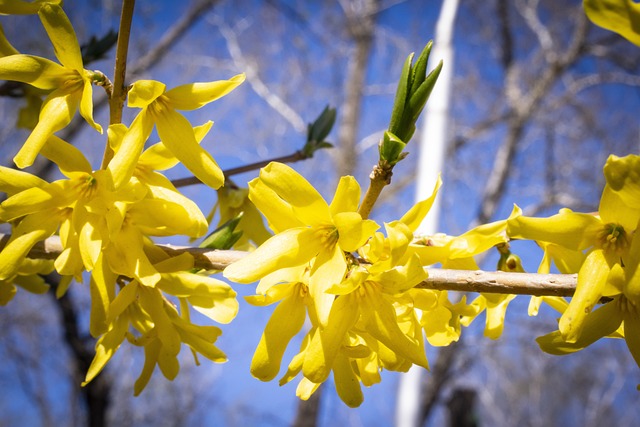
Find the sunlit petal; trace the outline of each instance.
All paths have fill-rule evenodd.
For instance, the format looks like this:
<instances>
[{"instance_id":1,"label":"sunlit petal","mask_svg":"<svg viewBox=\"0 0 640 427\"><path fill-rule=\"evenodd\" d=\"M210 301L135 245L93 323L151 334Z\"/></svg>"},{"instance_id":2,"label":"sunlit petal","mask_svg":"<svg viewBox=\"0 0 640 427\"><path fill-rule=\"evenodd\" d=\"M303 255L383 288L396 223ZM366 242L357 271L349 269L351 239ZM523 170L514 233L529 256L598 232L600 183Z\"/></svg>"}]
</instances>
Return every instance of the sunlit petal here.
<instances>
[{"instance_id":1,"label":"sunlit petal","mask_svg":"<svg viewBox=\"0 0 640 427\"><path fill-rule=\"evenodd\" d=\"M172 107L178 110L192 110L197 109L229 93L245 80L245 74L238 74L230 79L218 81L201 83L192 83L176 87L166 92L166 96L170 101Z\"/></svg>"},{"instance_id":2,"label":"sunlit petal","mask_svg":"<svg viewBox=\"0 0 640 427\"><path fill-rule=\"evenodd\" d=\"M158 117L155 117L158 134L163 143L182 163L189 170L201 181L207 185L216 189L223 185L224 181L224 177L223 173L211 155L199 145L195 137L194 131L189 121L177 112L170 110L163 110L158 113Z\"/></svg>"},{"instance_id":3,"label":"sunlit petal","mask_svg":"<svg viewBox=\"0 0 640 427\"><path fill-rule=\"evenodd\" d=\"M75 32L69 20L63 10L59 5L44 3L38 13L45 29L54 47L54 51L56 56L62 65L68 68L80 71L83 69L82 56Z\"/></svg>"}]
</instances>

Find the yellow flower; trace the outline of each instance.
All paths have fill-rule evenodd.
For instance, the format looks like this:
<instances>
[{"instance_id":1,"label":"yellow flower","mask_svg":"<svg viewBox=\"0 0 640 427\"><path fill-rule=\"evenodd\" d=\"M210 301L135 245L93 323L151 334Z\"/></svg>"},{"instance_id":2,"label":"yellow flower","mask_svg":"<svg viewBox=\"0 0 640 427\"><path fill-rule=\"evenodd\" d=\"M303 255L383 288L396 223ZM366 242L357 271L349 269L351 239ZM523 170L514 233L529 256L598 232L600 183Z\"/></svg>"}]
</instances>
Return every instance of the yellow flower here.
<instances>
[{"instance_id":1,"label":"yellow flower","mask_svg":"<svg viewBox=\"0 0 640 427\"><path fill-rule=\"evenodd\" d=\"M157 364L165 377L172 381L179 371L178 356L183 342L193 350L195 356L197 352L215 362L226 362L226 356L213 344L221 332L219 328L212 326L200 326L190 323L189 305L210 318L221 323L228 323L235 317L238 307L235 293L227 284L212 278L186 272L193 267L193 258L186 253L172 259L162 252L155 251L154 255L162 260L154 263L154 268L161 273L161 278L156 287L149 288L135 279L122 287L115 298L111 298L101 307L94 307L106 326L104 332L96 344L96 354L88 370L84 384L90 382L104 367L114 355L126 337L135 345L144 347L145 361L141 374L134 386L134 394L138 395L146 385ZM164 295L165 293L178 298L180 302L180 312Z\"/></svg>"},{"instance_id":2,"label":"yellow flower","mask_svg":"<svg viewBox=\"0 0 640 427\"><path fill-rule=\"evenodd\" d=\"M244 74L239 74L228 80L183 85L167 91L165 85L159 81L145 80L135 82L128 94L128 107L142 108L123 137L120 149L109 164L109 169L112 173L116 189L129 180L136 164L126 164L125 159L138 158L155 125L163 145L188 169L205 184L217 189L224 183L223 173L211 155L198 144L193 127L184 116L176 111L197 109L227 94L244 81Z\"/></svg>"},{"instance_id":3,"label":"yellow flower","mask_svg":"<svg viewBox=\"0 0 640 427\"><path fill-rule=\"evenodd\" d=\"M556 244L573 251L590 249L578 273L578 281L575 293L568 308L560 319L559 328L567 342L576 342L582 331L585 318L603 296L613 296L622 292L615 266L626 265L625 259L629 256L629 241L637 225L640 214L640 210L630 208L606 185L600 202L599 215L577 213L564 209L558 214L548 218L537 218L519 217L509 223L509 235L514 238L523 238Z\"/></svg>"},{"instance_id":4,"label":"yellow flower","mask_svg":"<svg viewBox=\"0 0 640 427\"><path fill-rule=\"evenodd\" d=\"M79 106L80 113L90 125L102 133L102 128L93 119L92 83L95 73L84 69L79 45L74 31L67 17L61 7L55 4L43 3L38 12L41 20L54 46L54 51L61 65L44 58L29 55L15 54L0 58L0 79L18 81L29 84L39 89L52 90L44 101L41 109L38 123L14 159L17 166L23 168L31 165L49 137L69 124Z\"/></svg>"},{"instance_id":5,"label":"yellow flower","mask_svg":"<svg viewBox=\"0 0 640 427\"><path fill-rule=\"evenodd\" d=\"M246 257L226 268L223 275L228 279L240 283L251 283L279 269L310 264L309 292L312 296L320 323L326 324L334 297L325 292L332 285L341 282L348 266L344 253L356 251L370 238L378 227L374 221L364 220L357 212L360 196L360 187L353 177L342 177L331 204L327 203L309 182L288 166L277 163L271 163L260 171L260 176L249 183L250 199L267 219L270 226L277 234L269 239Z\"/></svg>"}]
</instances>

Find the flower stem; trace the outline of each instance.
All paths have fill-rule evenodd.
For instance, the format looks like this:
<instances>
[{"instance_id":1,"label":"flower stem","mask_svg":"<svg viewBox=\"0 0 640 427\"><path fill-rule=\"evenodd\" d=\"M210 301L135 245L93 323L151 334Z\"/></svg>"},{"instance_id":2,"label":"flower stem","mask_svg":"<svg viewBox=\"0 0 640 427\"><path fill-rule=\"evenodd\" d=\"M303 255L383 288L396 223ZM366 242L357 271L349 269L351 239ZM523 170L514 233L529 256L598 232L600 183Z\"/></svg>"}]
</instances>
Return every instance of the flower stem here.
<instances>
[{"instance_id":1,"label":"flower stem","mask_svg":"<svg viewBox=\"0 0 640 427\"><path fill-rule=\"evenodd\" d=\"M110 114L110 124L122 123L122 111L127 92L125 85L126 68L131 26L135 4L135 0L123 0L121 13L120 24L118 35L114 73L113 92L109 100ZM107 142L103 158L102 168L106 168L109 162L113 157L114 153Z\"/></svg>"},{"instance_id":2,"label":"flower stem","mask_svg":"<svg viewBox=\"0 0 640 427\"><path fill-rule=\"evenodd\" d=\"M358 211L363 219L367 219L369 216L374 206L384 187L390 184L391 180L393 166L381 160L377 165L375 165L370 175L370 185L366 192L363 200Z\"/></svg>"}]
</instances>

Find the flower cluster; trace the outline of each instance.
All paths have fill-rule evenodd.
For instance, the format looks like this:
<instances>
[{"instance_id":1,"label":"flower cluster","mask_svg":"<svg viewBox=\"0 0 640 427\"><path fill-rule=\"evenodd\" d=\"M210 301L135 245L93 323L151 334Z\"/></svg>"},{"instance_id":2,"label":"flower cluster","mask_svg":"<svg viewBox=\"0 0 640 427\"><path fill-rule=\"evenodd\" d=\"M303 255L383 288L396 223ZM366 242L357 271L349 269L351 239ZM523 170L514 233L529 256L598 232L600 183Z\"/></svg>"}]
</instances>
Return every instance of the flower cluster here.
<instances>
[{"instance_id":1,"label":"flower cluster","mask_svg":"<svg viewBox=\"0 0 640 427\"><path fill-rule=\"evenodd\" d=\"M562 313L559 323L559 330L538 339L538 343L544 351L554 354L567 354L583 349L602 337L624 337L631 353L640 366L640 272L638 267L640 262L640 239L636 238L640 219L640 156L630 155L622 158L611 155L604 166L606 185L603 191L598 212L593 214L578 213L565 209L548 218L531 218L522 216L509 221L508 232L511 237L535 240L546 250L541 269L548 270L551 259L562 272L579 274L575 295L568 304L553 299L546 299ZM594 309L600 302L605 302L600 308Z\"/></svg>"},{"instance_id":2,"label":"flower cluster","mask_svg":"<svg viewBox=\"0 0 640 427\"><path fill-rule=\"evenodd\" d=\"M224 269L224 277L235 282L250 283L260 279L256 295L246 299L251 303L260 306L278 303L265 329L252 360L251 371L258 380L269 381L278 376L285 351L290 342L303 328L307 318L311 327L305 331L299 353L293 358L280 381L281 386L302 374L296 395L305 400L333 373L337 394L351 407L359 406L363 399L360 383L368 386L379 382L382 369L406 372L413 364L428 368L422 331L433 346L447 345L459 338L461 324L467 325L483 311L487 312L487 335L496 339L502 331L506 306L513 296L505 295L481 295L468 306L465 301L450 303L447 292L415 288L428 277L424 266L439 263L449 268L478 269L473 256L506 242L506 220L484 225L457 237L440 235L414 240L414 232L429 211L440 186L440 181L429 198L417 204L399 220L384 224L386 235L378 231L380 225L359 215L360 187L353 177L342 177L330 204L301 176L285 164L271 163L260 171L260 176L249 183L249 198L264 214L275 234L248 256ZM515 208L512 218L521 213Z\"/></svg>"},{"instance_id":3,"label":"flower cluster","mask_svg":"<svg viewBox=\"0 0 640 427\"><path fill-rule=\"evenodd\" d=\"M0 6L0 13L37 13L51 40L59 64L44 58L18 53L1 34L0 78L24 83L47 92L36 125L14 159L18 168L28 167L40 155L56 164L65 178L49 182L26 172L0 166L0 189L9 196L0 206L0 221L12 224L11 236L0 253L0 303L6 304L16 292L15 284L34 292L44 292L47 288L41 275L56 271L61 275L82 282L90 271L91 306L90 333L98 339L95 357L86 377L87 382L96 376L125 340L144 348L145 360L143 371L135 385L136 395L144 388L157 364L166 378L174 379L179 368L177 356L183 343L190 347L196 357L198 353L216 362L225 361L225 355L214 344L221 331L216 326L197 326L190 321L190 313L193 309L222 324L233 320L238 308L236 294L228 284L209 276L192 273L195 261L188 253L173 258L151 242L151 236L185 235L194 238L204 235L208 228L207 220L195 203L182 195L161 172L181 162L203 182L215 188L223 184L225 178L215 161L199 144L211 127L211 122L195 128L177 111L199 108L231 91L244 80L243 74L221 81L188 84L167 91L163 83L152 81L135 81L129 94L128 106L142 109L129 127L117 123L107 129L107 143L114 154L106 166L96 170L77 148L53 134L68 125L77 110L94 129L102 133L102 127L93 120L92 85L102 83L103 74L84 69L81 53L74 31L62 8L55 2L16 2ZM59 234L62 251L53 261L36 261L27 257L33 246L54 234ZM162 141L142 151L155 125Z\"/></svg>"}]
</instances>

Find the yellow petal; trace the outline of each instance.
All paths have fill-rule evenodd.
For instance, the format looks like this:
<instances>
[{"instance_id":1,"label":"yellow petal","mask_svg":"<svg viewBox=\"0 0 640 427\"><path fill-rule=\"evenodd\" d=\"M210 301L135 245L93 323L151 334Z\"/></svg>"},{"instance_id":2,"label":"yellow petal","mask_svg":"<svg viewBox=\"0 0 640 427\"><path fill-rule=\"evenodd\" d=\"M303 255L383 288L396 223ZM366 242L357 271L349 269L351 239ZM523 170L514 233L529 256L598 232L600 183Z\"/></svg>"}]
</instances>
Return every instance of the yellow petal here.
<instances>
[{"instance_id":1,"label":"yellow petal","mask_svg":"<svg viewBox=\"0 0 640 427\"><path fill-rule=\"evenodd\" d=\"M361 191L359 184L353 176L342 176L340 180L333 199L330 205L330 211L332 215L342 212L357 212L359 203L360 203Z\"/></svg>"},{"instance_id":2,"label":"yellow petal","mask_svg":"<svg viewBox=\"0 0 640 427\"><path fill-rule=\"evenodd\" d=\"M184 204L165 199L145 199L140 203L135 204L132 208L127 211L128 218L144 233L148 235L161 236L166 236L180 234L196 238L201 236L207 232L208 225L204 216L196 205L191 201L176 193L172 198L177 201L184 199Z\"/></svg>"},{"instance_id":3,"label":"yellow petal","mask_svg":"<svg viewBox=\"0 0 640 427\"><path fill-rule=\"evenodd\" d=\"M44 240L53 234L57 228L61 220L59 213L55 211L43 211L26 216L14 229L10 239L0 253L0 280L6 280L15 275L18 271L24 259L27 254L37 242Z\"/></svg>"},{"instance_id":4,"label":"yellow petal","mask_svg":"<svg viewBox=\"0 0 640 427\"><path fill-rule=\"evenodd\" d=\"M128 325L128 322L126 318L120 316L115 322L110 330L97 341L96 346L96 354L87 372L85 380L82 384L84 386L97 376L115 353L124 340Z\"/></svg>"},{"instance_id":5,"label":"yellow petal","mask_svg":"<svg viewBox=\"0 0 640 427\"><path fill-rule=\"evenodd\" d=\"M251 283L278 269L292 267L307 263L320 252L323 246L321 242L314 238L317 234L314 230L306 228L294 228L273 236L262 245L245 257L227 267L224 271L224 275L227 279L239 283Z\"/></svg>"},{"instance_id":6,"label":"yellow petal","mask_svg":"<svg viewBox=\"0 0 640 427\"><path fill-rule=\"evenodd\" d=\"M578 274L578 280L575 293L567 309L561 318L559 324L559 328L564 339L568 342L575 343L580 336L584 325L584 321L586 317L600 299L610 271L610 268L602 250L593 250L587 257L583 265Z\"/></svg>"},{"instance_id":7,"label":"yellow petal","mask_svg":"<svg viewBox=\"0 0 640 427\"><path fill-rule=\"evenodd\" d=\"M284 299L275 309L266 326L251 362L251 372L254 377L263 381L270 381L278 374L284 353L290 341L301 329L305 319L306 312L304 303L299 291L294 293L289 297Z\"/></svg>"},{"instance_id":8,"label":"yellow petal","mask_svg":"<svg viewBox=\"0 0 640 427\"><path fill-rule=\"evenodd\" d=\"M158 356L158 365L161 371L166 378L171 381L176 377L179 372L179 363L177 359L176 355L166 350L166 349L163 345L160 349Z\"/></svg>"},{"instance_id":9,"label":"yellow petal","mask_svg":"<svg viewBox=\"0 0 640 427\"><path fill-rule=\"evenodd\" d=\"M62 173L69 177L71 172L80 172L91 173L92 169L91 165L84 155L79 149L54 135L50 135L40 152L44 157L57 164Z\"/></svg>"},{"instance_id":10,"label":"yellow petal","mask_svg":"<svg viewBox=\"0 0 640 427\"><path fill-rule=\"evenodd\" d=\"M147 167L153 170L164 170L172 168L180 162L171 151L170 152L163 143L160 142L153 145L144 151L140 157L139 164ZM197 142L200 143L208 133L213 125L213 121L209 121L204 124L193 128L195 137Z\"/></svg>"},{"instance_id":11,"label":"yellow petal","mask_svg":"<svg viewBox=\"0 0 640 427\"><path fill-rule=\"evenodd\" d=\"M132 108L144 108L153 102L165 92L166 85L160 82L151 80L140 80L133 83L133 84L127 95L128 97L128 106Z\"/></svg>"},{"instance_id":12,"label":"yellow petal","mask_svg":"<svg viewBox=\"0 0 640 427\"><path fill-rule=\"evenodd\" d=\"M82 56L75 32L69 20L63 10L59 5L44 3L38 12L43 25L54 47L54 51L56 56L62 65L68 68L79 71L83 69Z\"/></svg>"},{"instance_id":13,"label":"yellow petal","mask_svg":"<svg viewBox=\"0 0 640 427\"><path fill-rule=\"evenodd\" d=\"M245 74L238 74L230 79L218 81L202 83L195 83L179 86L166 92L166 95L169 99L173 108L180 110L192 110L197 109L229 93L245 80Z\"/></svg>"},{"instance_id":14,"label":"yellow petal","mask_svg":"<svg viewBox=\"0 0 640 427\"><path fill-rule=\"evenodd\" d=\"M364 245L368 239L372 236L380 226L373 220L363 220L361 216L356 212L342 212L333 216L333 221L338 231L339 240L338 241L341 249L347 252L351 252L355 251Z\"/></svg>"},{"instance_id":15,"label":"yellow petal","mask_svg":"<svg viewBox=\"0 0 640 427\"><path fill-rule=\"evenodd\" d=\"M45 0L28 1L16 0L0 0L0 14L18 15L37 14L42 4ZM57 4L61 3L62 0L46 0L47 3Z\"/></svg>"},{"instance_id":16,"label":"yellow petal","mask_svg":"<svg viewBox=\"0 0 640 427\"><path fill-rule=\"evenodd\" d=\"M451 322L453 315L449 309L443 306L438 306L433 309L423 311L421 318L421 325L423 326L428 342L433 346L447 346L454 342L458 341L459 337L459 332L453 327Z\"/></svg>"},{"instance_id":17,"label":"yellow petal","mask_svg":"<svg viewBox=\"0 0 640 427\"><path fill-rule=\"evenodd\" d=\"M18 153L13 159L16 165L20 168L24 168L32 165L37 155L45 144L49 137L69 124L77 108L79 101L78 93L70 92L65 88L53 91L45 100L40 113L40 118L38 123Z\"/></svg>"},{"instance_id":18,"label":"yellow petal","mask_svg":"<svg viewBox=\"0 0 640 427\"><path fill-rule=\"evenodd\" d=\"M275 232L280 232L292 228L306 226L294 213L290 204L278 196L278 194L264 183L261 179L257 178L249 182L249 198L257 208L266 218L270 228Z\"/></svg>"},{"instance_id":19,"label":"yellow petal","mask_svg":"<svg viewBox=\"0 0 640 427\"><path fill-rule=\"evenodd\" d=\"M102 127L94 121L93 116L93 106L92 83L85 76L84 83L80 102L79 109L80 115L96 130L101 134L103 133Z\"/></svg>"},{"instance_id":20,"label":"yellow petal","mask_svg":"<svg viewBox=\"0 0 640 427\"><path fill-rule=\"evenodd\" d=\"M289 166L276 162L272 162L260 170L260 179L280 197L291 205L294 213L301 221L307 225L321 225L331 223L331 217L329 211L329 207L323 198L309 182Z\"/></svg>"},{"instance_id":21,"label":"yellow petal","mask_svg":"<svg viewBox=\"0 0 640 427\"><path fill-rule=\"evenodd\" d=\"M617 305L619 301L613 301L585 316L583 332L575 342L568 342L563 339L560 330L535 339L542 350L548 353L556 355L560 355L572 353L580 350L590 345L599 339L607 336L615 332L623 321L622 314Z\"/></svg>"},{"instance_id":22,"label":"yellow petal","mask_svg":"<svg viewBox=\"0 0 640 427\"><path fill-rule=\"evenodd\" d=\"M400 220L408 226L414 233L430 210L435 200L438 191L442 183L440 176L438 176L434 189L431 196L424 200L415 204Z\"/></svg>"},{"instance_id":23,"label":"yellow petal","mask_svg":"<svg viewBox=\"0 0 640 427\"><path fill-rule=\"evenodd\" d=\"M428 364L424 349L419 342L414 341L405 335L399 327L395 310L389 301L388 302L374 286L369 285L364 287L366 293L362 300L362 310L363 322L365 323L367 332L399 355L406 358L412 362L428 369Z\"/></svg>"},{"instance_id":24,"label":"yellow petal","mask_svg":"<svg viewBox=\"0 0 640 427\"><path fill-rule=\"evenodd\" d=\"M118 149L111 161L109 162L108 169L112 173L114 187L118 189L130 179L133 174L136 164L146 141L153 130L153 121L146 110L142 110L133 121L130 127L123 137ZM117 133L114 130L111 135L114 139Z\"/></svg>"},{"instance_id":25,"label":"yellow petal","mask_svg":"<svg viewBox=\"0 0 640 427\"><path fill-rule=\"evenodd\" d=\"M148 383L154 371L161 345L160 340L152 340L149 344L144 346L144 351L145 355L144 364L140 375L134 383L134 396L137 396L141 393Z\"/></svg>"},{"instance_id":26,"label":"yellow petal","mask_svg":"<svg viewBox=\"0 0 640 427\"><path fill-rule=\"evenodd\" d=\"M325 325L328 321L331 309L335 296L327 293L327 290L334 285L339 284L343 279L347 269L347 264L344 255L339 247L335 246L327 250L321 251L314 262L310 275L309 282L309 292L312 297L320 325Z\"/></svg>"},{"instance_id":27,"label":"yellow petal","mask_svg":"<svg viewBox=\"0 0 640 427\"><path fill-rule=\"evenodd\" d=\"M6 38L3 28L0 25L0 55L1 57L20 54L19 53L9 42Z\"/></svg>"},{"instance_id":28,"label":"yellow petal","mask_svg":"<svg viewBox=\"0 0 640 427\"><path fill-rule=\"evenodd\" d=\"M486 321L484 333L484 336L495 340L501 337L504 327L504 321L508 304L515 298L515 295L506 295L495 294L491 295L483 295L490 302L487 306L486 311Z\"/></svg>"},{"instance_id":29,"label":"yellow petal","mask_svg":"<svg viewBox=\"0 0 640 427\"><path fill-rule=\"evenodd\" d=\"M156 329L158 338L162 343L164 349L172 355L176 355L180 352L181 341L179 333L176 330L171 320L165 311L163 299L159 290L154 288L139 287L139 303L150 316L154 323L154 328Z\"/></svg>"},{"instance_id":30,"label":"yellow petal","mask_svg":"<svg viewBox=\"0 0 640 427\"><path fill-rule=\"evenodd\" d=\"M34 187L43 187L48 184L46 181L34 175L11 168L0 166L0 191L7 193L8 196L12 196L17 193L27 190Z\"/></svg>"},{"instance_id":31,"label":"yellow petal","mask_svg":"<svg viewBox=\"0 0 640 427\"><path fill-rule=\"evenodd\" d=\"M562 210L560 213L547 218L536 218L521 216L508 220L507 225L507 233L512 238L533 240L554 243L567 248L575 250L580 249L585 249L593 245L598 231L602 226L601 221L593 215L572 212L568 210Z\"/></svg>"},{"instance_id":32,"label":"yellow petal","mask_svg":"<svg viewBox=\"0 0 640 427\"><path fill-rule=\"evenodd\" d=\"M624 317L624 335L627 346L637 365L640 366L640 317L637 310L637 305L634 310L625 312Z\"/></svg>"},{"instance_id":33,"label":"yellow petal","mask_svg":"<svg viewBox=\"0 0 640 427\"><path fill-rule=\"evenodd\" d=\"M144 251L143 244L143 237L139 230L131 226L125 226L120 232L109 247L105 253L111 269L115 272L129 277L133 277L137 279L146 286L153 287L161 280L161 276L149 261Z\"/></svg>"},{"instance_id":34,"label":"yellow petal","mask_svg":"<svg viewBox=\"0 0 640 427\"><path fill-rule=\"evenodd\" d=\"M303 373L306 378L315 383L321 383L326 380L332 368L341 346L345 340L347 332L353 327L358 319L360 314L356 297L352 294L337 297L332 307L327 325L312 337L303 364Z\"/></svg>"},{"instance_id":35,"label":"yellow petal","mask_svg":"<svg viewBox=\"0 0 640 427\"><path fill-rule=\"evenodd\" d=\"M58 89L61 85L73 75L70 71L56 63L47 59L35 56L18 54L0 58L0 79L4 80L17 81L29 84L39 89L48 90Z\"/></svg>"},{"instance_id":36,"label":"yellow petal","mask_svg":"<svg viewBox=\"0 0 640 427\"><path fill-rule=\"evenodd\" d=\"M637 30L640 25L640 5L630 0L584 0L583 3L586 14L592 22L599 26L617 33L636 45L640 45L640 35Z\"/></svg>"},{"instance_id":37,"label":"yellow petal","mask_svg":"<svg viewBox=\"0 0 640 427\"><path fill-rule=\"evenodd\" d=\"M223 185L224 181L224 177L223 173L211 155L199 145L195 137L194 131L188 120L178 113L172 110L162 110L155 117L158 134L163 143L182 163L187 168L201 181L205 184L216 189Z\"/></svg>"},{"instance_id":38,"label":"yellow petal","mask_svg":"<svg viewBox=\"0 0 640 427\"><path fill-rule=\"evenodd\" d=\"M296 389L296 396L304 401L308 400L318 388L321 385L310 381L306 378L302 378Z\"/></svg>"},{"instance_id":39,"label":"yellow petal","mask_svg":"<svg viewBox=\"0 0 640 427\"><path fill-rule=\"evenodd\" d=\"M604 224L611 223L622 225L629 234L635 229L640 218L640 202L631 203L625 200L621 197L625 191L615 192L608 186L605 186L601 198L599 208L599 213L601 220ZM635 194L634 197L629 197L629 201L635 200Z\"/></svg>"},{"instance_id":40,"label":"yellow petal","mask_svg":"<svg viewBox=\"0 0 640 427\"><path fill-rule=\"evenodd\" d=\"M362 403L364 399L358 378L353 371L350 360L346 356L339 354L335 361L333 370L334 374L334 379L337 393L341 400L350 407L353 408L359 407Z\"/></svg>"}]
</instances>

